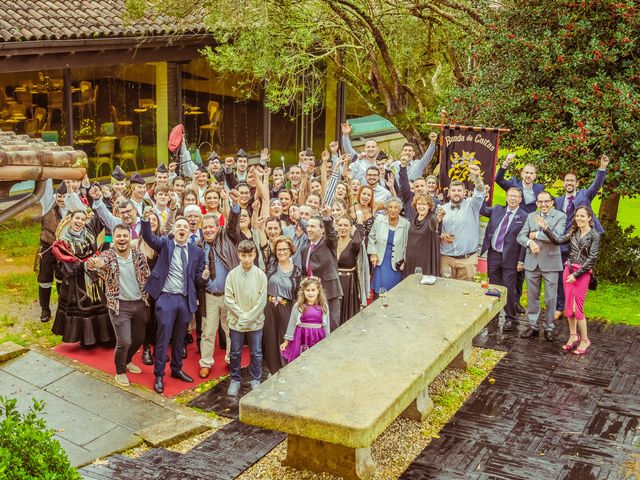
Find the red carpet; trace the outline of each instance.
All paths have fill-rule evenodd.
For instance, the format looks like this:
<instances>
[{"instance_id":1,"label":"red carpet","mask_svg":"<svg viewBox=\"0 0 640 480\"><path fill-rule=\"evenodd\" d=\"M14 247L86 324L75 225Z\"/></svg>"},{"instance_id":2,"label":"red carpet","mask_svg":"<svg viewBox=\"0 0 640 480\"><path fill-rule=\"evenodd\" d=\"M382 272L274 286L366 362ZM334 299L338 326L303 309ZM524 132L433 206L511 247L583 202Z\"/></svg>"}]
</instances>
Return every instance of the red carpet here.
<instances>
[{"instance_id":1,"label":"red carpet","mask_svg":"<svg viewBox=\"0 0 640 480\"><path fill-rule=\"evenodd\" d=\"M214 357L215 363L208 378L202 380L198 375L200 358L195 343L188 345L188 355L183 364L183 371L194 379L194 383L186 383L171 377L169 363L165 366L165 386L164 395L168 397L174 397L185 391L192 389L200 384L229 373L224 360L225 352L216 345ZM96 347L87 349L80 347L80 343L63 343L54 348L57 353L112 375L115 375L115 367L113 357L113 348ZM133 357L133 362L143 370L141 374L127 374L131 383L142 386L153 391L154 378L153 365L148 366L143 364L141 358L142 349ZM249 354L248 347L243 347L242 362L243 367L249 364Z\"/></svg>"}]
</instances>

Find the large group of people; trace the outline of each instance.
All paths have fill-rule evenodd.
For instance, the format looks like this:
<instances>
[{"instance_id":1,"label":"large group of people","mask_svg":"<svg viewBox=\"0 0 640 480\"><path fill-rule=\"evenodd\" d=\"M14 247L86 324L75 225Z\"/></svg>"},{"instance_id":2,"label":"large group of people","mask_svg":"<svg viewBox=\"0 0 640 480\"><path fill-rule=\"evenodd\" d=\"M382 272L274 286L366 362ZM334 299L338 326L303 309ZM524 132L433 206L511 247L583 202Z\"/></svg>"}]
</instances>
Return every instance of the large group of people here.
<instances>
[{"instance_id":1,"label":"large group of people","mask_svg":"<svg viewBox=\"0 0 640 480\"><path fill-rule=\"evenodd\" d=\"M79 342L84 346L115 343L116 383L129 386L129 376L142 370L131 361L141 347L143 364L154 365L155 391L162 394L169 351L171 377L188 383L194 380L182 370L186 343L197 342L201 378L209 377L217 348L224 349L231 376L228 394L236 397L240 388L241 350L246 341L250 352L251 388L259 386L264 361L271 375L335 331L381 293L391 289L413 272L468 281L476 277L479 253L487 256L489 282L507 287L503 330L515 330L523 281L527 281L529 324L522 337L538 336L540 317L539 293L543 280L546 312L542 322L545 339L553 341L554 322L565 312L571 334L562 349L583 355L590 346L584 314L584 300L599 247L600 226L589 205L604 181L608 159L603 156L593 186L580 191L575 173L564 175L564 195L554 198L536 179L536 167L526 164L519 178L505 179L505 173L515 157L509 155L497 172L496 183L506 190L506 205L487 206L487 191L479 165L468 165L468 174L475 187L468 193L463 182L453 181L443 192L432 175L424 176L435 153L437 136L434 132L422 158L415 158L417 147L406 142L398 161L388 157L373 139L366 142L362 152L355 151L350 142L350 124L342 124L342 154L338 142L331 143L318 160L310 149L300 152L298 162L286 169L270 166L267 148L252 166L243 150L223 160L214 152L199 166L189 160L158 166L151 184L135 171L128 176L116 166L109 186L66 180L54 191L51 182L42 200L43 208L39 274L41 321L51 320L49 301L54 280L58 283L59 301L52 329L65 342ZM480 215L490 218L481 243Z\"/></svg>"}]
</instances>

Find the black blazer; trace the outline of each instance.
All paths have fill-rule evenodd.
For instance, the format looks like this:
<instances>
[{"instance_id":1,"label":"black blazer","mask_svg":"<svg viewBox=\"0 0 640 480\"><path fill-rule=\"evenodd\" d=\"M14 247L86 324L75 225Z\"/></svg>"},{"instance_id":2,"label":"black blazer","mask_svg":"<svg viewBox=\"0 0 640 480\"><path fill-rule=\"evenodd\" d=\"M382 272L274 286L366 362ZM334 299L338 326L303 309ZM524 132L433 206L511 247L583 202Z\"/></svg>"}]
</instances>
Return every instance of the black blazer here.
<instances>
[{"instance_id":1,"label":"black blazer","mask_svg":"<svg viewBox=\"0 0 640 480\"><path fill-rule=\"evenodd\" d=\"M337 234L334 230L332 220L324 220L325 235L319 242L317 247L310 255L310 263L312 274L320 278L328 300L341 297L343 296L343 291L340 283L339 276L337 254ZM309 262L309 245L303 249L301 255L303 271L304 275L308 277L307 266Z\"/></svg>"},{"instance_id":2,"label":"black blazer","mask_svg":"<svg viewBox=\"0 0 640 480\"><path fill-rule=\"evenodd\" d=\"M510 224L505 237L503 248L503 267L516 269L518 262L524 262L526 252L526 248L518 243L517 237L525 223L529 214L519 206L514 217ZM482 254L491 248L491 240L507 210L507 206L498 205L493 207L489 207L483 204L480 213L490 219L486 229L481 252Z\"/></svg>"}]
</instances>

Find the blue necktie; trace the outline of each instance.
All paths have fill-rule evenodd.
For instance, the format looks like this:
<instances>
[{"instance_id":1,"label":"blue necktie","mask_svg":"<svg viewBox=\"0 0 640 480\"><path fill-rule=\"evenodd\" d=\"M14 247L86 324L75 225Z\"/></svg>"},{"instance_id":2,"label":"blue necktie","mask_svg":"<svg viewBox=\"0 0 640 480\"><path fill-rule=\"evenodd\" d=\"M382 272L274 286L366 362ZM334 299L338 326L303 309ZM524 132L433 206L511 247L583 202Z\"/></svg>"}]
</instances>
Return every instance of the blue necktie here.
<instances>
[{"instance_id":1,"label":"blue necktie","mask_svg":"<svg viewBox=\"0 0 640 480\"><path fill-rule=\"evenodd\" d=\"M197 237L196 234L191 234L190 240L189 243L193 244L197 243L196 242Z\"/></svg>"},{"instance_id":2,"label":"blue necktie","mask_svg":"<svg viewBox=\"0 0 640 480\"><path fill-rule=\"evenodd\" d=\"M509 210L508 210L503 218L501 226L496 239L496 251L502 252L507 231L509 224L509 216L513 213Z\"/></svg>"},{"instance_id":3,"label":"blue necktie","mask_svg":"<svg viewBox=\"0 0 640 480\"><path fill-rule=\"evenodd\" d=\"M182 289L182 294L186 296L187 294L187 270L188 264L186 250L187 247L178 245L181 250L180 253L182 265L183 284Z\"/></svg>"}]
</instances>

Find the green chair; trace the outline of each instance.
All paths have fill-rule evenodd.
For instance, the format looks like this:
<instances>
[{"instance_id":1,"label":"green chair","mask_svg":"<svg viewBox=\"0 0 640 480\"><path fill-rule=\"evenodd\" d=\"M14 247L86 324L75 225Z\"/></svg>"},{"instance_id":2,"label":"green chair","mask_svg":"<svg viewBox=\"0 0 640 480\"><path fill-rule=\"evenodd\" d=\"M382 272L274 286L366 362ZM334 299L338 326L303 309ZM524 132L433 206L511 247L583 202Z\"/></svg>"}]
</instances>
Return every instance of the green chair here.
<instances>
[{"instance_id":1,"label":"green chair","mask_svg":"<svg viewBox=\"0 0 640 480\"><path fill-rule=\"evenodd\" d=\"M119 160L120 167L126 172L132 172L137 170L136 158L139 141L138 135L130 135L128 136L124 136L120 138L120 154L116 155ZM127 168L129 166L132 168Z\"/></svg>"},{"instance_id":2,"label":"green chair","mask_svg":"<svg viewBox=\"0 0 640 480\"><path fill-rule=\"evenodd\" d=\"M42 131L41 136L44 142L53 142L58 143L59 139L59 135L58 131Z\"/></svg>"},{"instance_id":3,"label":"green chair","mask_svg":"<svg viewBox=\"0 0 640 480\"><path fill-rule=\"evenodd\" d=\"M113 156L115 147L115 143L113 139L103 140L105 139L97 141L95 149L97 158L96 159L96 177L107 176L111 173L114 167L113 162ZM107 166L105 175L101 175L101 170L103 166Z\"/></svg>"}]
</instances>

